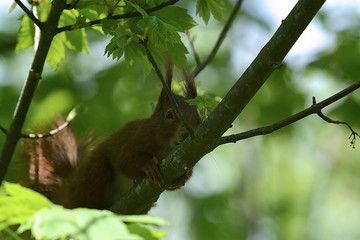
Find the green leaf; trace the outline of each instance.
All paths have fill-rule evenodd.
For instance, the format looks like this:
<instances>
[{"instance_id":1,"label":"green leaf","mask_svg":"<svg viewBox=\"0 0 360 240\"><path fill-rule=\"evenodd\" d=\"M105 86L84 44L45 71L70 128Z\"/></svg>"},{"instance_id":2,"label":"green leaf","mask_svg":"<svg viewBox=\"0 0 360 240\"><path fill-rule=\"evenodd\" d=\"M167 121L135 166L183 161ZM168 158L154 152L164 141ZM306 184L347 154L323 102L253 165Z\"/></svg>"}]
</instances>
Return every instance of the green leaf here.
<instances>
[{"instance_id":1,"label":"green leaf","mask_svg":"<svg viewBox=\"0 0 360 240\"><path fill-rule=\"evenodd\" d=\"M116 34L116 30L118 29L118 25L119 21L118 20L110 19L105 19L101 21L102 24L102 28L105 34L109 34L114 35Z\"/></svg>"},{"instance_id":2,"label":"green leaf","mask_svg":"<svg viewBox=\"0 0 360 240\"><path fill-rule=\"evenodd\" d=\"M187 13L187 9L175 6L169 6L165 8L155 12L152 15L156 16L157 18L162 20L163 22L173 26L176 31L184 32L189 29L190 29L196 25L198 25L196 23L191 16Z\"/></svg>"},{"instance_id":3,"label":"green leaf","mask_svg":"<svg viewBox=\"0 0 360 240\"><path fill-rule=\"evenodd\" d=\"M52 67L56 70L58 66L62 60L65 56L65 48L63 40L65 37L64 38L64 33L60 33L53 38L46 60L50 63Z\"/></svg>"},{"instance_id":4,"label":"green leaf","mask_svg":"<svg viewBox=\"0 0 360 240\"><path fill-rule=\"evenodd\" d=\"M32 21L27 15L23 15L22 20L22 22L18 33L17 40L17 44L15 50L17 52L28 48L34 45L34 41L35 31L34 23Z\"/></svg>"},{"instance_id":5,"label":"green leaf","mask_svg":"<svg viewBox=\"0 0 360 240\"><path fill-rule=\"evenodd\" d=\"M66 31L65 34L64 42L67 47L71 50L75 50L81 52L83 52L89 54L88 48L87 47L88 43L86 38L86 34L84 29L77 29L79 30ZM76 10L72 10L64 11L60 18L59 23L59 27L63 26L72 25L78 22L80 18L79 19L79 14Z\"/></svg>"},{"instance_id":6,"label":"green leaf","mask_svg":"<svg viewBox=\"0 0 360 240\"><path fill-rule=\"evenodd\" d=\"M69 49L74 50L85 53L90 54L90 53L87 46L88 46L88 42L86 38L86 33L84 29L77 29L79 30L67 31L65 32L66 40L65 39L65 44Z\"/></svg>"},{"instance_id":7,"label":"green leaf","mask_svg":"<svg viewBox=\"0 0 360 240\"><path fill-rule=\"evenodd\" d=\"M214 110L217 106L221 100L221 98L220 97L216 97L205 95L201 96L197 96L195 99L191 99L185 100L191 105L197 105L198 109L200 110L201 114L204 118Z\"/></svg>"},{"instance_id":8,"label":"green leaf","mask_svg":"<svg viewBox=\"0 0 360 240\"><path fill-rule=\"evenodd\" d=\"M210 11L216 20L221 20L224 7L224 3L223 0L198 0L196 7L196 12L205 22L207 24L209 20L210 16Z\"/></svg>"},{"instance_id":9,"label":"green leaf","mask_svg":"<svg viewBox=\"0 0 360 240\"><path fill-rule=\"evenodd\" d=\"M188 54L188 51L184 44L181 42L182 43L169 44L168 49L168 53L172 58L173 63L177 66L177 67L182 68L187 65L187 61L186 54Z\"/></svg>"},{"instance_id":10,"label":"green leaf","mask_svg":"<svg viewBox=\"0 0 360 240\"><path fill-rule=\"evenodd\" d=\"M144 9L142 8L137 4L131 1L125 0L124 1L129 4L139 12L143 17L147 17L148 15Z\"/></svg>"},{"instance_id":11,"label":"green leaf","mask_svg":"<svg viewBox=\"0 0 360 240\"><path fill-rule=\"evenodd\" d=\"M130 64L132 64L136 61L144 62L144 60L148 61L147 60L145 56L144 50L142 46L134 41L131 41L129 44L128 43L124 49L125 60Z\"/></svg>"},{"instance_id":12,"label":"green leaf","mask_svg":"<svg viewBox=\"0 0 360 240\"><path fill-rule=\"evenodd\" d=\"M115 59L119 60L123 55L123 49L119 48L117 44L117 40L116 37L113 37L110 41L110 43L105 47L105 51L104 54L108 57L112 56L113 59Z\"/></svg>"},{"instance_id":13,"label":"green leaf","mask_svg":"<svg viewBox=\"0 0 360 240\"><path fill-rule=\"evenodd\" d=\"M149 40L153 42L156 47L164 48L169 42L174 43L180 43L181 39L179 35L173 26L164 22L160 19L154 16L148 16L138 22L138 26L142 29L145 30L149 28L152 30Z\"/></svg>"},{"instance_id":14,"label":"green leaf","mask_svg":"<svg viewBox=\"0 0 360 240\"><path fill-rule=\"evenodd\" d=\"M119 216L119 219L124 222L131 223L138 223L156 225L168 225L169 223L169 222L159 217L148 215L125 215L123 216Z\"/></svg>"},{"instance_id":15,"label":"green leaf","mask_svg":"<svg viewBox=\"0 0 360 240\"><path fill-rule=\"evenodd\" d=\"M155 46L155 44L151 40L148 45L148 47L154 58L158 64L158 65L162 65L164 62L164 56L171 56L173 62L177 67L182 68L182 67L187 65L187 60L186 55L188 52L187 48L186 48L182 42L177 43L173 43L163 44L163 46Z\"/></svg>"},{"instance_id":16,"label":"green leaf","mask_svg":"<svg viewBox=\"0 0 360 240\"><path fill-rule=\"evenodd\" d=\"M53 205L49 200L40 194L36 192L16 184L4 182L1 186L0 191L0 231L5 228L12 225L25 223L34 213L43 208L49 208Z\"/></svg>"},{"instance_id":17,"label":"green leaf","mask_svg":"<svg viewBox=\"0 0 360 240\"><path fill-rule=\"evenodd\" d=\"M43 22L47 21L48 16L50 12L50 9L52 9L52 1L50 0L41 0L41 5L40 3L37 7L39 19L42 23Z\"/></svg>"},{"instance_id":18,"label":"green leaf","mask_svg":"<svg viewBox=\"0 0 360 240\"><path fill-rule=\"evenodd\" d=\"M68 25L70 25L75 24L77 20L77 16L79 15L77 10L72 9L72 10L63 11L59 20L59 22L58 26L61 27Z\"/></svg>"},{"instance_id":19,"label":"green leaf","mask_svg":"<svg viewBox=\"0 0 360 240\"><path fill-rule=\"evenodd\" d=\"M106 6L102 5L92 5L89 7L85 8L81 8L80 7L79 12L83 17L84 15L87 19L92 20L101 19L106 17L108 13ZM83 1L79 1L80 4Z\"/></svg>"},{"instance_id":20,"label":"green leaf","mask_svg":"<svg viewBox=\"0 0 360 240\"><path fill-rule=\"evenodd\" d=\"M103 210L103 211L91 209L82 209L81 208L72 210L66 209L45 209L38 212L24 225L24 229L31 228L33 236L37 239L53 239L64 238L70 236L77 240L91 240L106 239L108 240L114 239L142 240L142 238L130 232L125 224L119 220L117 215L109 211Z\"/></svg>"},{"instance_id":21,"label":"green leaf","mask_svg":"<svg viewBox=\"0 0 360 240\"><path fill-rule=\"evenodd\" d=\"M147 226L142 226L138 224L129 224L128 227L129 231L142 237L147 240L156 240L160 239L166 235L166 232L164 231L160 231Z\"/></svg>"},{"instance_id":22,"label":"green leaf","mask_svg":"<svg viewBox=\"0 0 360 240\"><path fill-rule=\"evenodd\" d=\"M105 2L102 0L80 0L82 1L77 1L74 7L77 9L83 9L89 7L91 7L95 5L95 6L99 6L99 4L103 4Z\"/></svg>"}]
</instances>

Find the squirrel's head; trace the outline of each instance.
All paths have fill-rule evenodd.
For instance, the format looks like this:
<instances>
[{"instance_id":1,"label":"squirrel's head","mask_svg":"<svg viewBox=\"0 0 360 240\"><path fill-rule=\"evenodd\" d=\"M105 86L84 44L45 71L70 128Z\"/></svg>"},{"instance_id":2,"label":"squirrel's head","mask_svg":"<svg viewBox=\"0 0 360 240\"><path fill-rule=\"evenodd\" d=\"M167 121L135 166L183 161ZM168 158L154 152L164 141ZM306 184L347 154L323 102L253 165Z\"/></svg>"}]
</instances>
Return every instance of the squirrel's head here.
<instances>
[{"instance_id":1,"label":"squirrel's head","mask_svg":"<svg viewBox=\"0 0 360 240\"><path fill-rule=\"evenodd\" d=\"M158 124L155 138L162 146L165 149L164 154L168 154L174 147L186 139L189 133L178 117L172 106L171 102L167 94L163 88L160 94L156 108L152 117L157 119ZM196 87L193 76L191 74L184 72L184 79L185 83L184 90L184 96L177 95L173 93L172 94L180 109L186 122L194 129L200 125L201 121L201 116L196 106L192 105L185 101L188 99L194 99L197 95ZM166 67L166 82L171 90L172 75L172 71L171 67Z\"/></svg>"}]
</instances>

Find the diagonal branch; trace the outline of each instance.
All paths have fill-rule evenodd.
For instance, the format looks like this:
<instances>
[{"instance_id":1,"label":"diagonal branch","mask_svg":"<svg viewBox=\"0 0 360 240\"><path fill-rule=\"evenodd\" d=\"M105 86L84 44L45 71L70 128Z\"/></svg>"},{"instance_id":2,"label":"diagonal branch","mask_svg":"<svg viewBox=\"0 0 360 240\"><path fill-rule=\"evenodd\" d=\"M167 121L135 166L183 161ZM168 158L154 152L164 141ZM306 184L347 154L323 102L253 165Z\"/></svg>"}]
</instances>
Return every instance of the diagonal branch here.
<instances>
[{"instance_id":1,"label":"diagonal branch","mask_svg":"<svg viewBox=\"0 0 360 240\"><path fill-rule=\"evenodd\" d=\"M70 31L79 29L99 24L104 20L115 19L124 19L136 17L140 17L141 13L137 11L135 12L122 14L116 15L108 15L110 16L104 18L91 21L79 24L68 25L57 29L58 34L59 33L65 31ZM161 9L167 6L172 5L179 1L180 0L169 0L171 1L164 2L161 4L155 7L145 10L148 14Z\"/></svg>"},{"instance_id":2,"label":"diagonal branch","mask_svg":"<svg viewBox=\"0 0 360 240\"><path fill-rule=\"evenodd\" d=\"M221 33L220 34L216 43L214 47L206 59L202 64L198 65L196 69L193 72L194 77L196 77L205 67L210 61L212 61L220 47L227 34L227 33L232 25L237 14L239 10L242 3L242 0L238 0L232 11L232 12Z\"/></svg>"},{"instance_id":3,"label":"diagonal branch","mask_svg":"<svg viewBox=\"0 0 360 240\"><path fill-rule=\"evenodd\" d=\"M218 146L218 142L220 138L257 92L276 68L283 60L291 48L325 2L325 0L299 0L294 8L282 23L280 27L243 74L234 85L216 108L208 117L194 132L194 137L188 138L177 148L172 151L160 164L160 170L163 174L163 180L161 183L161 187L146 178L140 179L127 193L120 197L117 201L110 209L116 213L129 214L137 214L154 202L163 191L175 180L184 174L190 169L206 154L210 152Z\"/></svg>"},{"instance_id":4,"label":"diagonal branch","mask_svg":"<svg viewBox=\"0 0 360 240\"><path fill-rule=\"evenodd\" d=\"M43 23L38 20L38 18L36 18L33 14L21 1L22 0L15 0L15 1L20 7L28 16L41 30L43 26Z\"/></svg>"},{"instance_id":5,"label":"diagonal branch","mask_svg":"<svg viewBox=\"0 0 360 240\"><path fill-rule=\"evenodd\" d=\"M346 122L342 122L334 121L328 118L321 113L321 110L327 106L350 94L352 92L360 88L360 82L357 82L349 87L326 99L318 103L313 100L313 104L308 108L294 115L276 123L269 126L258 128L237 134L221 137L221 138L218 144L219 145L230 143L234 143L238 141L242 140L256 136L269 134L275 131L287 126L308 116L313 114L317 114L323 119L328 122L332 123L341 124L345 124L349 127L352 132L352 137L354 134L354 138L352 141L352 145L356 144L355 143L355 135L359 136Z\"/></svg>"}]
</instances>

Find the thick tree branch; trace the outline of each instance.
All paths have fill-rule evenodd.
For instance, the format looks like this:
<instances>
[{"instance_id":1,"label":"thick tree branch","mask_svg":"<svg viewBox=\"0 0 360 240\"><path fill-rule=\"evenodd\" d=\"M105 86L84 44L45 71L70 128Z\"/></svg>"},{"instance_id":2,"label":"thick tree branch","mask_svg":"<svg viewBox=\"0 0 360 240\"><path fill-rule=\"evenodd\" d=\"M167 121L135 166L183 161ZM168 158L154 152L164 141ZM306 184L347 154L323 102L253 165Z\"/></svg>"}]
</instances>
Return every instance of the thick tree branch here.
<instances>
[{"instance_id":1,"label":"thick tree branch","mask_svg":"<svg viewBox=\"0 0 360 240\"><path fill-rule=\"evenodd\" d=\"M358 135L358 134L354 132L350 126L345 122L334 121L330 119L322 114L321 110L327 106L350 94L352 92L360 88L360 82L357 82L349 87L326 99L318 103L317 104L314 100L312 106L302 111L297 113L294 115L276 123L269 126L258 128L240 133L222 137L219 142L218 145L229 143L234 143L238 141L256 136L269 134L273 132L291 124L308 116L313 114L317 114L323 119L328 122L332 123L341 124L345 124L349 127L353 134Z\"/></svg>"},{"instance_id":2,"label":"thick tree branch","mask_svg":"<svg viewBox=\"0 0 360 240\"><path fill-rule=\"evenodd\" d=\"M39 21L39 19L35 17L32 13L21 1L22 0L15 0L15 1L19 6L28 16L41 30L43 26L43 23Z\"/></svg>"},{"instance_id":3,"label":"thick tree branch","mask_svg":"<svg viewBox=\"0 0 360 240\"><path fill-rule=\"evenodd\" d=\"M66 0L54 0L52 3L52 7L46 23L42 27L39 45L37 49L31 66L29 72L28 77L25 83L17 104L11 124L7 133L6 138L0 157L0 183L3 181L16 145L21 136L21 131L33 96L36 89L42 73L46 57L50 47L53 38L56 34L57 25L61 14L66 4Z\"/></svg>"},{"instance_id":4,"label":"thick tree branch","mask_svg":"<svg viewBox=\"0 0 360 240\"><path fill-rule=\"evenodd\" d=\"M160 169L164 178L161 183L161 187L146 178L139 180L135 186L131 189L114 204L111 210L118 213L129 214L134 214L139 213L153 202L166 188L173 181L182 175L196 164L200 158L211 151L218 146L218 141L224 133L264 83L270 75L283 60L290 49L322 6L325 0L299 0L296 5L267 44L263 48L258 55L240 78L235 84L213 112L209 116L194 132L194 137L187 139L167 157L161 162Z\"/></svg>"},{"instance_id":5,"label":"thick tree branch","mask_svg":"<svg viewBox=\"0 0 360 240\"><path fill-rule=\"evenodd\" d=\"M196 77L205 67L210 61L212 61L220 47L234 21L235 18L239 10L242 3L242 0L238 0L233 9L231 14L222 31L220 34L216 43L212 50L206 59L202 64L198 65L196 69L193 71L193 75Z\"/></svg>"},{"instance_id":6,"label":"thick tree branch","mask_svg":"<svg viewBox=\"0 0 360 240\"><path fill-rule=\"evenodd\" d=\"M91 21L80 24L75 24L62 27L57 29L58 33L65 31L68 31L75 30L95 25L100 24L103 20L116 19L124 19L136 17L140 17L142 13L135 11L137 12L114 15L108 15L110 16L104 18ZM151 8L145 11L149 14L153 12L161 9L167 6L172 5L173 5L180 0L171 0L161 4L158 6Z\"/></svg>"}]
</instances>

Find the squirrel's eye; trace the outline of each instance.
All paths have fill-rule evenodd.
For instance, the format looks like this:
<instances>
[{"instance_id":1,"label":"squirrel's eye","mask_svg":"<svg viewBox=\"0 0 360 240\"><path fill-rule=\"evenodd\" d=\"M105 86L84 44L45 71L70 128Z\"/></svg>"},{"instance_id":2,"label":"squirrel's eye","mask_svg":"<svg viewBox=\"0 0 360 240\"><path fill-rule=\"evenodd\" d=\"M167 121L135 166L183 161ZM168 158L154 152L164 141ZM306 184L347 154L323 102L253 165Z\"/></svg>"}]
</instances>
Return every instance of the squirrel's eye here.
<instances>
[{"instance_id":1,"label":"squirrel's eye","mask_svg":"<svg viewBox=\"0 0 360 240\"><path fill-rule=\"evenodd\" d=\"M166 118L169 119L173 119L173 117L172 112L168 111L167 111L165 115Z\"/></svg>"}]
</instances>

